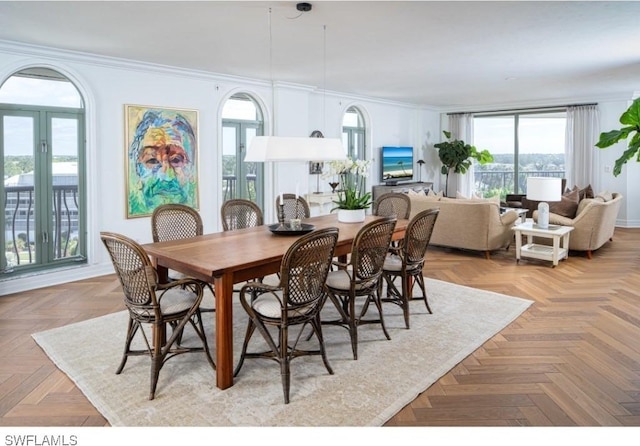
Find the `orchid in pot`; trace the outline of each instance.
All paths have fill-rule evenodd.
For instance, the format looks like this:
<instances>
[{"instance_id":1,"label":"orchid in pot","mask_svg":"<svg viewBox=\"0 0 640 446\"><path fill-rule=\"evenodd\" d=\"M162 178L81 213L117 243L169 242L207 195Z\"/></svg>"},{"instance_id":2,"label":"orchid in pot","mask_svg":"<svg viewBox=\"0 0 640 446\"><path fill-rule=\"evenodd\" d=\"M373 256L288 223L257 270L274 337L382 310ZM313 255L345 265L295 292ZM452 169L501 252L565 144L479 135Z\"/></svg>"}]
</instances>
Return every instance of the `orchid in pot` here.
<instances>
[{"instance_id":1,"label":"orchid in pot","mask_svg":"<svg viewBox=\"0 0 640 446\"><path fill-rule=\"evenodd\" d=\"M339 176L341 188L337 191L338 199L333 201L336 205L331 211L338 210L338 221L349 222L364 221L365 211L372 203L372 193L366 190L366 179L369 173L371 162L370 160L365 160L346 158L348 159L332 161L329 165L329 169L324 176Z\"/></svg>"}]
</instances>

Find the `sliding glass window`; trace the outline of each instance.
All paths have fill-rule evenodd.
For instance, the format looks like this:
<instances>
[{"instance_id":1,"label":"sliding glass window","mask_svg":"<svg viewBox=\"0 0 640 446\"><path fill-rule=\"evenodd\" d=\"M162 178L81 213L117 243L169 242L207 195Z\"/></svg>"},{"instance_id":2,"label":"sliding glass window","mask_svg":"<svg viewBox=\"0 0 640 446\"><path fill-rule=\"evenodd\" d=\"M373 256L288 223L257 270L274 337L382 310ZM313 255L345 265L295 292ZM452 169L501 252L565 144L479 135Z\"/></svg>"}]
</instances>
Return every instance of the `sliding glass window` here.
<instances>
[{"instance_id":1,"label":"sliding glass window","mask_svg":"<svg viewBox=\"0 0 640 446\"><path fill-rule=\"evenodd\" d=\"M566 113L564 109L555 110L478 115L474 115L474 144L479 150L486 149L494 156L494 162L483 165L474 164L474 178L476 191L487 197L499 195L503 199L509 194L526 194L526 177L531 176L540 176L565 177L565 139Z\"/></svg>"}]
</instances>

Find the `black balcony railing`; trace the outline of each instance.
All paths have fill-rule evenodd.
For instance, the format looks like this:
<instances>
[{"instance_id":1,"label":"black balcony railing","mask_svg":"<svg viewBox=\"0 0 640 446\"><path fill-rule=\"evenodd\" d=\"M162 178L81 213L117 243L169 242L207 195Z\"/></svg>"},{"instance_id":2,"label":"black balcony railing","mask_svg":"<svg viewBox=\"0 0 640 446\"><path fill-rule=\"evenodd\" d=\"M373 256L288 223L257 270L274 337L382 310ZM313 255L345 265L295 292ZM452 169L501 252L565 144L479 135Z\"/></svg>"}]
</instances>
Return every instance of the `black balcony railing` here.
<instances>
[{"instance_id":1,"label":"black balcony railing","mask_svg":"<svg viewBox=\"0 0 640 446\"><path fill-rule=\"evenodd\" d=\"M36 234L35 221L35 194L33 186L4 186L4 224L5 244L4 249L8 267L36 263L36 237L40 237L43 242L48 242L49 235L53 237L54 258L59 259L76 256L78 247L78 232L79 228L78 213L78 185L54 185L53 190L51 217L53 224L53 233L50 235L46 233Z\"/></svg>"},{"instance_id":2,"label":"black balcony railing","mask_svg":"<svg viewBox=\"0 0 640 446\"><path fill-rule=\"evenodd\" d=\"M508 193L526 193L526 189L527 177L533 176L538 177L553 177L564 178L565 174L565 170L553 170L523 171L518 173L518 180L517 189L514 181L515 171L484 171L475 169L474 174L475 190L485 195L494 191L499 191L501 195Z\"/></svg>"}]
</instances>

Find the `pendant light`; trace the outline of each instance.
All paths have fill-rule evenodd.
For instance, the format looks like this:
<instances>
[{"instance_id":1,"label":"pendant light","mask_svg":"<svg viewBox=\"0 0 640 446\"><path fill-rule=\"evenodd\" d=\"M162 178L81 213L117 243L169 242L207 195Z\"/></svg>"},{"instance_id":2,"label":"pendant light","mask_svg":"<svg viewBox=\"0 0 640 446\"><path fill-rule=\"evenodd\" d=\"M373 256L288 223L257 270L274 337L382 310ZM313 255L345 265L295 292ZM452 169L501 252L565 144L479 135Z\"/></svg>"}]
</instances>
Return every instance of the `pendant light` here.
<instances>
[{"instance_id":1,"label":"pendant light","mask_svg":"<svg viewBox=\"0 0 640 446\"><path fill-rule=\"evenodd\" d=\"M256 136L252 140L247 150L244 162L286 161L328 161L346 159L346 155L340 139L336 138L312 137ZM272 66L272 41L271 8L269 8L269 55L272 101L272 119L276 119L273 110L275 99ZM297 10L305 12L311 10L311 5L305 3L305 8ZM325 71L326 69L326 54L325 56Z\"/></svg>"}]
</instances>

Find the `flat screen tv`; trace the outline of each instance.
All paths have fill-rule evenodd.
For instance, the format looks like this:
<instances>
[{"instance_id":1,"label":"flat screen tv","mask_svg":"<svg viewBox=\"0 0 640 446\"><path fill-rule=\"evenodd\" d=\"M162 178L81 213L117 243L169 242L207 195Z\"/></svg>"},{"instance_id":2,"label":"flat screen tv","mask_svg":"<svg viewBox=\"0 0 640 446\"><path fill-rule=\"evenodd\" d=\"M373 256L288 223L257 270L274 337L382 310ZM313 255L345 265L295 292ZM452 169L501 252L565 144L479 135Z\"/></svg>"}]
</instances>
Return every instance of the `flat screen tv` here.
<instances>
[{"instance_id":1,"label":"flat screen tv","mask_svg":"<svg viewBox=\"0 0 640 446\"><path fill-rule=\"evenodd\" d=\"M400 181L409 181L413 179L413 147L397 147L383 146L381 150L381 181L388 184L394 184Z\"/></svg>"}]
</instances>

